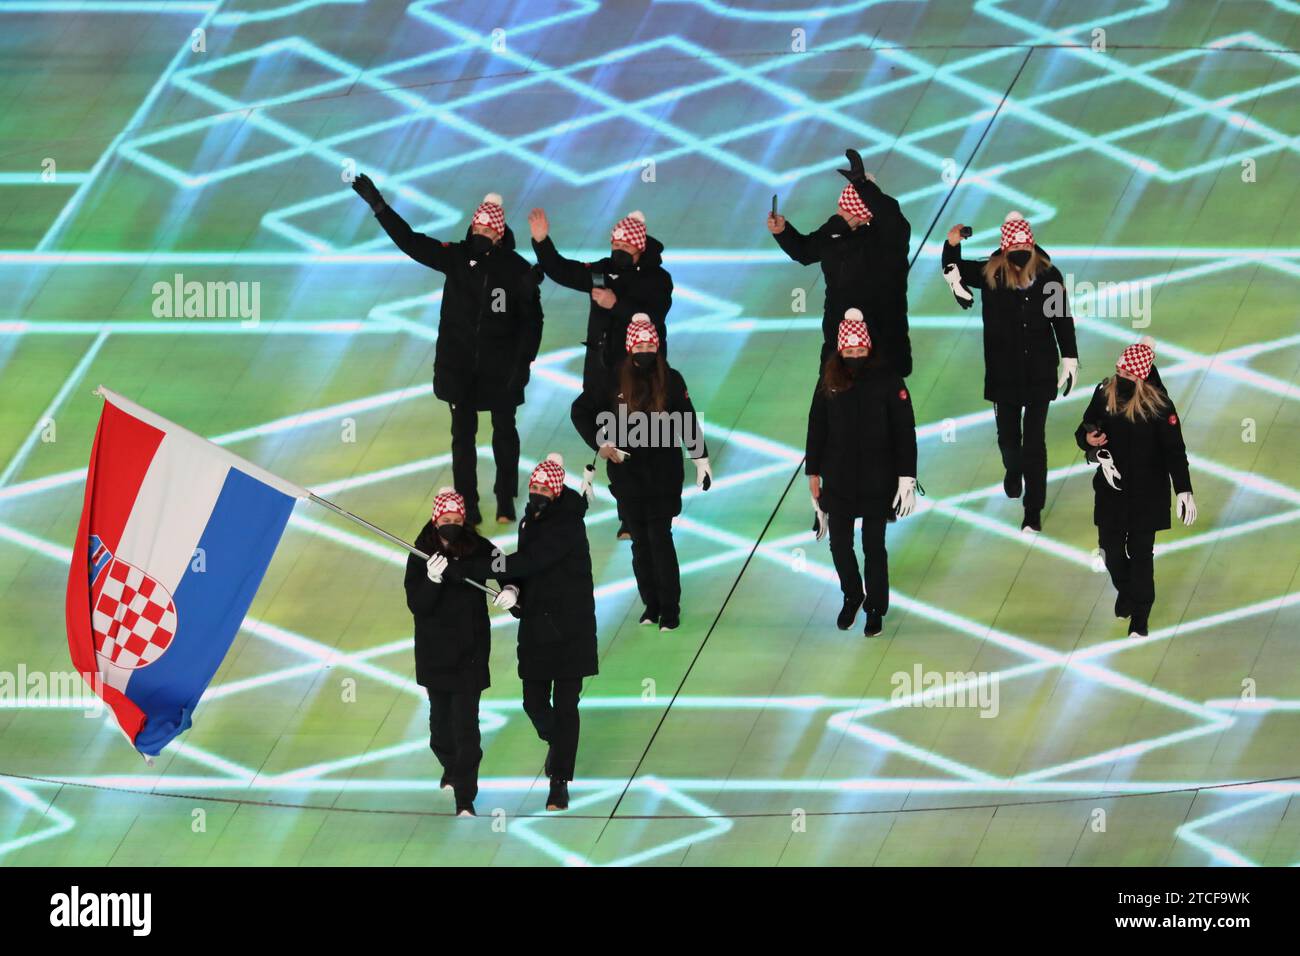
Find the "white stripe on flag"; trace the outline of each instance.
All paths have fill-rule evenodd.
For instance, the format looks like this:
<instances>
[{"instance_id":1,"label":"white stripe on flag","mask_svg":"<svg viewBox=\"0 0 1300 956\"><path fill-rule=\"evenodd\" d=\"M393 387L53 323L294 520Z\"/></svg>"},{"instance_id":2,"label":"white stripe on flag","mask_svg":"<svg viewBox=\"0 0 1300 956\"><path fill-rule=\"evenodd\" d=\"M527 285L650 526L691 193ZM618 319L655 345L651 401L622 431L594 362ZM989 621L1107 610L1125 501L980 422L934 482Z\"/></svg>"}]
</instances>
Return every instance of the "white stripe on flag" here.
<instances>
[{"instance_id":1,"label":"white stripe on flag","mask_svg":"<svg viewBox=\"0 0 1300 956\"><path fill-rule=\"evenodd\" d=\"M184 435L168 433L161 442L147 471L125 527L116 556L152 577L173 595L194 556L195 550L211 516L230 468L225 460L207 453Z\"/></svg>"}]
</instances>

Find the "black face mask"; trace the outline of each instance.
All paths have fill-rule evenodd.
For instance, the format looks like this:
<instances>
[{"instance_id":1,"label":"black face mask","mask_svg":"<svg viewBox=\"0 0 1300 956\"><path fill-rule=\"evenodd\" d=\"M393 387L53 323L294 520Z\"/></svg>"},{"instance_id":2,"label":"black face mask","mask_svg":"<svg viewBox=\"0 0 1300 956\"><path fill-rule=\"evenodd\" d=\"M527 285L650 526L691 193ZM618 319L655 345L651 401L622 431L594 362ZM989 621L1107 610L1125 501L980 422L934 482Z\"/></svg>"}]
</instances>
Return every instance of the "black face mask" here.
<instances>
[{"instance_id":1,"label":"black face mask","mask_svg":"<svg viewBox=\"0 0 1300 956\"><path fill-rule=\"evenodd\" d=\"M469 243L471 252L478 256L486 255L490 251L494 244L492 239L487 236L479 234L474 234L470 236Z\"/></svg>"},{"instance_id":2,"label":"black face mask","mask_svg":"<svg viewBox=\"0 0 1300 956\"><path fill-rule=\"evenodd\" d=\"M1007 258L1011 263L1019 268L1025 267L1030 260L1031 254L1030 250L1014 250L1007 253Z\"/></svg>"},{"instance_id":3,"label":"black face mask","mask_svg":"<svg viewBox=\"0 0 1300 956\"><path fill-rule=\"evenodd\" d=\"M1117 393L1120 398L1127 401L1132 398L1136 390L1136 382L1117 376L1116 381Z\"/></svg>"},{"instance_id":4,"label":"black face mask","mask_svg":"<svg viewBox=\"0 0 1300 956\"><path fill-rule=\"evenodd\" d=\"M868 357L863 356L857 357L842 357L842 360L852 375L856 377L866 368Z\"/></svg>"},{"instance_id":5,"label":"black face mask","mask_svg":"<svg viewBox=\"0 0 1300 956\"><path fill-rule=\"evenodd\" d=\"M544 512L551 502L549 497L540 493L529 493L529 506L535 515L539 515Z\"/></svg>"},{"instance_id":6,"label":"black face mask","mask_svg":"<svg viewBox=\"0 0 1300 956\"><path fill-rule=\"evenodd\" d=\"M617 249L612 251L610 258L615 266L621 269L629 269L633 267L634 261L632 253L621 249Z\"/></svg>"},{"instance_id":7,"label":"black face mask","mask_svg":"<svg viewBox=\"0 0 1300 956\"><path fill-rule=\"evenodd\" d=\"M463 525L451 523L437 526L437 532L441 540L446 544L454 544L462 538L465 529Z\"/></svg>"},{"instance_id":8,"label":"black face mask","mask_svg":"<svg viewBox=\"0 0 1300 956\"><path fill-rule=\"evenodd\" d=\"M653 369L658 353L646 352L631 353L631 358L633 363L636 368L643 371Z\"/></svg>"}]
</instances>

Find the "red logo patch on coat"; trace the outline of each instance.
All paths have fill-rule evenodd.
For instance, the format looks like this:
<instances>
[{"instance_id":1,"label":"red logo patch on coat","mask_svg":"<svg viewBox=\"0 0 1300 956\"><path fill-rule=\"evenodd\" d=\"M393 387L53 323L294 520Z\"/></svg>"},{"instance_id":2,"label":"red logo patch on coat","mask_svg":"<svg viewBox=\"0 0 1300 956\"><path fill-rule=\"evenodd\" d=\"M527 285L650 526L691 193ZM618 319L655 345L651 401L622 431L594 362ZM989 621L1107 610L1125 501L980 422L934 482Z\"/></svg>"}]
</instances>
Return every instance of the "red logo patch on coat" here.
<instances>
[{"instance_id":1,"label":"red logo patch on coat","mask_svg":"<svg viewBox=\"0 0 1300 956\"><path fill-rule=\"evenodd\" d=\"M904 388L899 390L899 398L904 401L908 400L909 396L907 390Z\"/></svg>"},{"instance_id":2,"label":"red logo patch on coat","mask_svg":"<svg viewBox=\"0 0 1300 956\"><path fill-rule=\"evenodd\" d=\"M1171 426L1175 426L1178 424L1178 420L1176 414L1170 414L1168 418L1168 422Z\"/></svg>"}]
</instances>

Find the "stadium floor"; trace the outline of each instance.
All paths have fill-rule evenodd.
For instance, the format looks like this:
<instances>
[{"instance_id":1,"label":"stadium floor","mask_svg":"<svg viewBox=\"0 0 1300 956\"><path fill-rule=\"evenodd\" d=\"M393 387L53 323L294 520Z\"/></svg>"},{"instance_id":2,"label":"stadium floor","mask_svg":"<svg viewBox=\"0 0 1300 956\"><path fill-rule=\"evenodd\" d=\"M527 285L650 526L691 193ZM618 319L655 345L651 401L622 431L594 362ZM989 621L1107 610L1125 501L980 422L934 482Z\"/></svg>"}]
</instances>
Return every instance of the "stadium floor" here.
<instances>
[{"instance_id":1,"label":"stadium floor","mask_svg":"<svg viewBox=\"0 0 1300 956\"><path fill-rule=\"evenodd\" d=\"M440 282L395 251L339 175L353 159L423 232L455 239L482 194L498 190L521 239L528 207L545 205L561 252L590 259L619 215L643 208L676 282L670 353L704 419L716 480L709 493L688 492L675 535L683 568L683 628L670 635L640 627L630 564L604 484L587 522L596 574L602 672L584 686L582 740L570 811L544 814L543 748L520 709L511 618L494 619L493 687L484 695L481 817L456 821L427 744L426 705L414 675L400 553L313 505L300 504L246 622L187 732L147 768L105 717L86 718L73 701L0 701L0 864L1290 865L1300 861L1297 766L1300 482L1296 96L1300 19L1291 3L827 3L818 18L759 0L596 3L94 2L44 5L0 0L0 115L0 595L0 673L67 671L62 598L101 383L400 534L415 536L437 487L449 483L449 416L429 388ZM785 260L762 225L773 192L794 224L810 230L832 211L844 147L855 145L912 222L911 316L923 507L889 531L893 604L881 639L834 629L839 595L825 542L814 542L800 459L821 327L820 274ZM939 274L939 243L953 222L974 224L969 250L988 249L1008 208L1021 209L1074 287L1082 383L1048 418L1050 484L1043 536L1021 537L1018 503L1006 500L983 378L978 311L960 312ZM1151 636L1131 640L1111 614L1112 590L1096 563L1090 475L1071 438L1092 385L1139 334L1154 335L1160 369L1183 418L1201 522L1159 535ZM546 335L520 419L525 469L551 449L585 461L566 412L581 375L582 297L545 284ZM261 321L157 316L153 285L184 280L259 282ZM480 487L491 487L491 448L482 446ZM807 53L789 50L794 29L806 29Z\"/></svg>"}]
</instances>

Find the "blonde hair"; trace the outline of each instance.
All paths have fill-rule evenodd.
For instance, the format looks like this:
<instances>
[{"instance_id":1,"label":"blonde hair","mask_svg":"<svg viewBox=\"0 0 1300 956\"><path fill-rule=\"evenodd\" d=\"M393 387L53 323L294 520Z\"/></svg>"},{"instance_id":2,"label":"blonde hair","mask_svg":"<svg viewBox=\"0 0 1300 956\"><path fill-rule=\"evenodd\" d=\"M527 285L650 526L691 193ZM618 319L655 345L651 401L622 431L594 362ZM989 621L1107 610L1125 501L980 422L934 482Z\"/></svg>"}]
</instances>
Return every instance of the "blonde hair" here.
<instances>
[{"instance_id":1,"label":"blonde hair","mask_svg":"<svg viewBox=\"0 0 1300 956\"><path fill-rule=\"evenodd\" d=\"M1104 382L1107 413L1112 415L1121 414L1130 422L1135 422L1140 419L1149 420L1162 412L1169 405L1163 390L1143 379L1135 380L1134 394L1126 402L1120 399L1118 393L1118 375L1113 375Z\"/></svg>"},{"instance_id":2,"label":"blonde hair","mask_svg":"<svg viewBox=\"0 0 1300 956\"><path fill-rule=\"evenodd\" d=\"M982 270L986 287L991 288L1009 288L1026 289L1032 286L1039 272L1046 270L1051 265L1050 258L1036 246L1031 250L1029 260L1024 267L1017 266L1010 261L1006 252L992 256L984 263Z\"/></svg>"}]
</instances>

